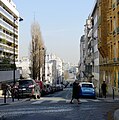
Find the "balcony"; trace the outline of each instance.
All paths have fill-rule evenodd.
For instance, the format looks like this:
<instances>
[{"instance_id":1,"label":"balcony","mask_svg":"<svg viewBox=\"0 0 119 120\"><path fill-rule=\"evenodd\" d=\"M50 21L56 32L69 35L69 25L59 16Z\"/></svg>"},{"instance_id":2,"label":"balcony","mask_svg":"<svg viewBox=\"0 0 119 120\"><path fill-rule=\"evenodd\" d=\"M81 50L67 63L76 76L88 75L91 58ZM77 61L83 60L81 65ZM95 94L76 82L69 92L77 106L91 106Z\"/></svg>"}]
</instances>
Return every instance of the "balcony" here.
<instances>
[{"instance_id":1,"label":"balcony","mask_svg":"<svg viewBox=\"0 0 119 120\"><path fill-rule=\"evenodd\" d=\"M114 36L116 34L116 30L114 30L113 33Z\"/></svg>"},{"instance_id":2,"label":"balcony","mask_svg":"<svg viewBox=\"0 0 119 120\"><path fill-rule=\"evenodd\" d=\"M112 6L113 10L114 10L116 5L115 4L114 2Z\"/></svg>"},{"instance_id":3,"label":"balcony","mask_svg":"<svg viewBox=\"0 0 119 120\"><path fill-rule=\"evenodd\" d=\"M119 27L117 27L117 34L119 34Z\"/></svg>"},{"instance_id":4,"label":"balcony","mask_svg":"<svg viewBox=\"0 0 119 120\"><path fill-rule=\"evenodd\" d=\"M115 58L113 58L113 62L116 62L118 60Z\"/></svg>"},{"instance_id":5,"label":"balcony","mask_svg":"<svg viewBox=\"0 0 119 120\"><path fill-rule=\"evenodd\" d=\"M119 4L119 0L117 0L117 6Z\"/></svg>"}]
</instances>

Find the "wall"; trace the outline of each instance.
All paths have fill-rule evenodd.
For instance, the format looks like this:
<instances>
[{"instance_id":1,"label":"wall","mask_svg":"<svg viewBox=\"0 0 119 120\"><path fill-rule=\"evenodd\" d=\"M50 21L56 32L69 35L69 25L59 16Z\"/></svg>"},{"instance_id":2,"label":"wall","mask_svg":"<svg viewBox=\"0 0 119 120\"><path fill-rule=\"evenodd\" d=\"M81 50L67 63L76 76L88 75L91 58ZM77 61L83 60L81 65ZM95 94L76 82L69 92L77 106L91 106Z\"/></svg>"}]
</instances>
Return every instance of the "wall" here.
<instances>
[{"instance_id":1,"label":"wall","mask_svg":"<svg viewBox=\"0 0 119 120\"><path fill-rule=\"evenodd\" d=\"M0 82L4 81L8 81L13 80L13 71L0 71ZM20 78L20 73L17 69L15 72L15 78L18 79Z\"/></svg>"}]
</instances>

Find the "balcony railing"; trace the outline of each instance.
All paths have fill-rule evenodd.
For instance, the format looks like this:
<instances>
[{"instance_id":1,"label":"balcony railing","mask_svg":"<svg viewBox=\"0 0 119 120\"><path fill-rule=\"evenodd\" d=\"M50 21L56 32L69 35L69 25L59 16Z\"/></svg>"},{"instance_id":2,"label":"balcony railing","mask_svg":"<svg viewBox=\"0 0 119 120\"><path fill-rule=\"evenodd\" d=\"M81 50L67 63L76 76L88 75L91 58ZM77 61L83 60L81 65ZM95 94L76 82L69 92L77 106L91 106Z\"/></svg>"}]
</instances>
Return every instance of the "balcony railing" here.
<instances>
[{"instance_id":1,"label":"balcony railing","mask_svg":"<svg viewBox=\"0 0 119 120\"><path fill-rule=\"evenodd\" d=\"M116 34L116 30L114 30L113 33L114 36Z\"/></svg>"},{"instance_id":2,"label":"balcony railing","mask_svg":"<svg viewBox=\"0 0 119 120\"><path fill-rule=\"evenodd\" d=\"M117 0L117 6L119 4L119 0Z\"/></svg>"},{"instance_id":3,"label":"balcony railing","mask_svg":"<svg viewBox=\"0 0 119 120\"><path fill-rule=\"evenodd\" d=\"M115 5L116 7L115 3L113 3L112 8L115 9Z\"/></svg>"},{"instance_id":4,"label":"balcony railing","mask_svg":"<svg viewBox=\"0 0 119 120\"><path fill-rule=\"evenodd\" d=\"M113 62L116 62L117 59L115 58L113 58Z\"/></svg>"},{"instance_id":5,"label":"balcony railing","mask_svg":"<svg viewBox=\"0 0 119 120\"><path fill-rule=\"evenodd\" d=\"M117 34L119 34L119 27L117 27Z\"/></svg>"}]
</instances>

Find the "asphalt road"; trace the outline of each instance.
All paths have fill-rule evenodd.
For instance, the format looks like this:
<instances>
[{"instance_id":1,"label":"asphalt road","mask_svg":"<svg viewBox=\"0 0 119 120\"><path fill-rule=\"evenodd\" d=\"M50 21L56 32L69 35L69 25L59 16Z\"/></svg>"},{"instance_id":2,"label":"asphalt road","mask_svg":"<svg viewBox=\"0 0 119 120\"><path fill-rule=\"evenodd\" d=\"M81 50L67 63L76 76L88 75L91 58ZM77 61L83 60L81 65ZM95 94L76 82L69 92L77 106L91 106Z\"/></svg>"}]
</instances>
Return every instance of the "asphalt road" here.
<instances>
[{"instance_id":1,"label":"asphalt road","mask_svg":"<svg viewBox=\"0 0 119 120\"><path fill-rule=\"evenodd\" d=\"M119 108L119 101L117 100L115 101L107 99L95 99L83 98L79 100L81 100L81 104L77 104L77 101L74 101L74 105L69 103L71 98L71 88L66 88L65 90L43 97L42 98L37 100L31 99L30 101L26 101L21 103L14 104L2 106L0 106L0 112L3 116L4 114L4 120L113 120L113 113L115 109Z\"/></svg>"}]
</instances>

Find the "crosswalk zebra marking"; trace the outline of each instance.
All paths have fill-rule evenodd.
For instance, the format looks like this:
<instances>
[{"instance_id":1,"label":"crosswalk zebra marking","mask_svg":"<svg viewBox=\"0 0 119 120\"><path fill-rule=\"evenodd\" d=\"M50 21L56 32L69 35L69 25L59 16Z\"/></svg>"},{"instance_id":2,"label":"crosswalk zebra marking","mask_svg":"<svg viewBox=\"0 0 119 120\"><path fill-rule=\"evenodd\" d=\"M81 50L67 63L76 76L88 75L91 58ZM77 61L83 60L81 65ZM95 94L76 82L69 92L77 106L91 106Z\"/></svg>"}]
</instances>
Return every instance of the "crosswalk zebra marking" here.
<instances>
[{"instance_id":1,"label":"crosswalk zebra marking","mask_svg":"<svg viewBox=\"0 0 119 120\"><path fill-rule=\"evenodd\" d=\"M101 102L101 100L95 99L94 99L90 101L97 102Z\"/></svg>"},{"instance_id":2,"label":"crosswalk zebra marking","mask_svg":"<svg viewBox=\"0 0 119 120\"><path fill-rule=\"evenodd\" d=\"M58 98L53 99L55 98L43 98L45 99L36 100L38 101L34 101L30 104L35 104L48 103L60 103L58 102L70 103L71 100L68 99ZM82 103L93 102L100 102L103 100L97 99L80 99L81 104ZM114 102L111 100L104 100L102 101L109 102ZM78 101L74 99L73 103L74 101L74 103Z\"/></svg>"},{"instance_id":3,"label":"crosswalk zebra marking","mask_svg":"<svg viewBox=\"0 0 119 120\"><path fill-rule=\"evenodd\" d=\"M37 101L30 103L33 104L40 104L45 101L43 100L37 100Z\"/></svg>"}]
</instances>

